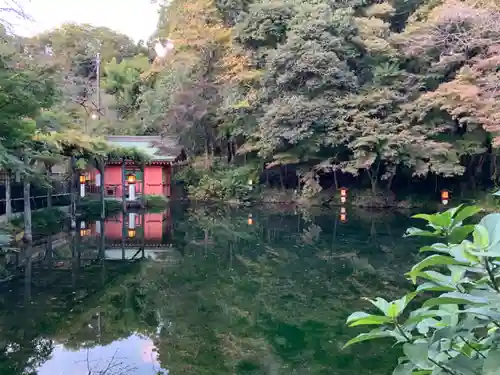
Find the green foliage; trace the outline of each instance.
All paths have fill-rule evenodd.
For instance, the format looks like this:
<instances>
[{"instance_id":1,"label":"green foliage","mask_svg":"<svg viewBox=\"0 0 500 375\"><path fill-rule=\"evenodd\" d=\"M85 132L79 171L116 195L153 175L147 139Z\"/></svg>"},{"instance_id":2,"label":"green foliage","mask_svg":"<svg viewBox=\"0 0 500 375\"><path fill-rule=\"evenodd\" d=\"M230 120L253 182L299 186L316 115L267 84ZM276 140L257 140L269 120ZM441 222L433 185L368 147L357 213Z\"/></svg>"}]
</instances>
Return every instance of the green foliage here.
<instances>
[{"instance_id":1,"label":"green foliage","mask_svg":"<svg viewBox=\"0 0 500 375\"><path fill-rule=\"evenodd\" d=\"M60 231L68 217L67 213L59 208L55 207L53 208L46 208L35 211L32 214L32 218L33 234L46 235L53 233L57 233ZM24 215L21 215L11 220L10 225L14 228L14 232L18 233L24 229Z\"/></svg>"},{"instance_id":2,"label":"green foliage","mask_svg":"<svg viewBox=\"0 0 500 375\"><path fill-rule=\"evenodd\" d=\"M252 186L249 185L249 179L255 180L255 168L251 166L244 166L237 168L230 168L223 166L215 166L210 171L198 170L197 172L191 169L184 173L188 179L188 194L191 199L196 200L244 200L249 198L252 193Z\"/></svg>"},{"instance_id":3,"label":"green foliage","mask_svg":"<svg viewBox=\"0 0 500 375\"><path fill-rule=\"evenodd\" d=\"M159 195L145 195L144 198L144 204L146 208L153 209L165 209L165 208L168 204L168 200L165 196Z\"/></svg>"},{"instance_id":4,"label":"green foliage","mask_svg":"<svg viewBox=\"0 0 500 375\"><path fill-rule=\"evenodd\" d=\"M427 221L428 230L410 228L406 235L439 239L443 241L421 248L420 252L435 252L414 266L407 274L414 284L421 280L415 291L397 300L389 302L379 297L370 301L379 311L378 315L355 311L346 321L349 326L373 325L378 327L369 332L360 334L346 343L346 347L358 342L382 338L391 338L402 347L403 353L393 374L453 374L457 375L482 374L496 374L498 370L500 302L499 272L500 268L500 214L487 214L475 225L463 224L481 210L473 206L460 206L437 214L420 214L413 217ZM424 301L420 309L408 303L417 297Z\"/></svg>"},{"instance_id":5,"label":"green foliage","mask_svg":"<svg viewBox=\"0 0 500 375\"><path fill-rule=\"evenodd\" d=\"M101 204L100 200L88 198L85 198L78 202L77 209L81 212L84 217L88 219L93 218L100 217L101 213ZM122 205L120 201L112 200L105 200L105 211L106 215L112 215L117 213L122 210Z\"/></svg>"}]
</instances>

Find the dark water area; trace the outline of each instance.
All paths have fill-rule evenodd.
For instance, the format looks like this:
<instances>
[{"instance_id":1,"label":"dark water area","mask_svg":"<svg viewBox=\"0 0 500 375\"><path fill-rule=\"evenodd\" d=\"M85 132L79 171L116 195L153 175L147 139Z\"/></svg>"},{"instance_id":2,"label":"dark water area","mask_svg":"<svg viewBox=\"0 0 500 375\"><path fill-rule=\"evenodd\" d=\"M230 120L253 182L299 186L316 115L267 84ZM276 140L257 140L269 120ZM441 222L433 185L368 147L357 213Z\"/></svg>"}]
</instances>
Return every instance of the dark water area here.
<instances>
[{"instance_id":1,"label":"dark water area","mask_svg":"<svg viewBox=\"0 0 500 375\"><path fill-rule=\"evenodd\" d=\"M164 211L121 215L108 218L103 222L87 219L79 222L79 230L51 235L36 246L2 258L3 266L16 277L0 285L0 375L79 375L236 374L240 375L281 374L391 374L399 354L388 342L372 342L342 350L342 345L360 331L345 326L345 319L353 311L370 308L360 297L381 296L391 299L401 296L410 286L402 275L418 260L417 241L401 237L408 225L410 213L347 211L347 221L341 220L338 209L312 213L274 206L246 209L211 207L183 207L175 205Z\"/></svg>"}]
</instances>

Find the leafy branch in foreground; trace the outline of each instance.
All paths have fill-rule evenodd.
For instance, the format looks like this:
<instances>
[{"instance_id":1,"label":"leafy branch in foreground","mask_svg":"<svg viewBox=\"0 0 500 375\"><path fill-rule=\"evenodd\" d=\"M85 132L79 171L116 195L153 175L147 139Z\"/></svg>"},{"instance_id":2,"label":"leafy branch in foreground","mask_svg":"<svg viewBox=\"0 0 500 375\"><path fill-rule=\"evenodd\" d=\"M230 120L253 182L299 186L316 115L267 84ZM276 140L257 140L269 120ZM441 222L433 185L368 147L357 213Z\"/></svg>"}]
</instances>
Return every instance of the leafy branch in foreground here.
<instances>
[{"instance_id":1,"label":"leafy branch in foreground","mask_svg":"<svg viewBox=\"0 0 500 375\"><path fill-rule=\"evenodd\" d=\"M479 213L481 208L473 206L460 206L440 213L430 215L422 214L413 217L427 221L427 229L410 228L405 236L420 236L437 238L441 241L421 248L420 252L435 252L417 264L406 274L417 287L415 291L397 300L391 302L379 297L367 300L379 310L378 314L356 312L348 317L347 323L350 327L366 325L377 327L369 332L360 334L346 343L344 348L359 342L381 338L391 338L401 345L404 353L394 371L393 375L429 375L446 374L457 375L487 375L500 374L500 212L483 216L478 225L464 225L464 221ZM412 309L408 304L417 296L425 301L420 308Z\"/></svg>"}]
</instances>

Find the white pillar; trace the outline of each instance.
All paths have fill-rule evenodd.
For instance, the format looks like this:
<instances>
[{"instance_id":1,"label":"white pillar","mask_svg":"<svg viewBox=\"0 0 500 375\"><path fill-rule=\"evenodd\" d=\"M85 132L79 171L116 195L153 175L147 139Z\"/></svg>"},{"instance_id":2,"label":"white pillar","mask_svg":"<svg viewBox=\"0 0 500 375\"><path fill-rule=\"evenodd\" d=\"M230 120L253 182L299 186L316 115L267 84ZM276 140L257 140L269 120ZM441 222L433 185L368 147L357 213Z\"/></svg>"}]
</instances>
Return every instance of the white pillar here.
<instances>
[{"instance_id":1,"label":"white pillar","mask_svg":"<svg viewBox=\"0 0 500 375\"><path fill-rule=\"evenodd\" d=\"M83 183L84 184L80 184L80 195L82 198L85 197L85 184Z\"/></svg>"},{"instance_id":2,"label":"white pillar","mask_svg":"<svg viewBox=\"0 0 500 375\"><path fill-rule=\"evenodd\" d=\"M101 233L101 222L102 221L98 220L96 222L96 233L99 234Z\"/></svg>"},{"instance_id":3,"label":"white pillar","mask_svg":"<svg viewBox=\"0 0 500 375\"><path fill-rule=\"evenodd\" d=\"M101 185L101 177L100 173L97 173L95 177L95 185L98 187L102 186Z\"/></svg>"},{"instance_id":4,"label":"white pillar","mask_svg":"<svg viewBox=\"0 0 500 375\"><path fill-rule=\"evenodd\" d=\"M128 224L129 229L135 229L136 225L136 214L134 213L129 213Z\"/></svg>"},{"instance_id":5,"label":"white pillar","mask_svg":"<svg viewBox=\"0 0 500 375\"><path fill-rule=\"evenodd\" d=\"M135 188L135 183L129 183L129 200L132 201L136 199Z\"/></svg>"}]
</instances>

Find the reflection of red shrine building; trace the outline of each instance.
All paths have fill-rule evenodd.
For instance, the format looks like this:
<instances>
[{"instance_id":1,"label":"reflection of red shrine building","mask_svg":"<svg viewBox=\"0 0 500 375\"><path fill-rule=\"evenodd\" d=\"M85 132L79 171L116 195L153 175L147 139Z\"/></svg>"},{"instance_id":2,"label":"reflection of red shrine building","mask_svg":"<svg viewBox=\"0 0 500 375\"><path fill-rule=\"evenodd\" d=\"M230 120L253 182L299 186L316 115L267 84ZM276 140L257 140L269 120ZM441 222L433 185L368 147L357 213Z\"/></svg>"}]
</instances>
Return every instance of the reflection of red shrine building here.
<instances>
[{"instance_id":1,"label":"reflection of red shrine building","mask_svg":"<svg viewBox=\"0 0 500 375\"><path fill-rule=\"evenodd\" d=\"M104 230L105 244L105 258L109 260L120 260L146 258L150 258L154 260L171 260L172 256L178 257L179 255L172 247L172 223L170 209L157 213L127 213L112 217L106 219L102 225L100 221L93 223L91 231L95 236L100 236L102 230Z\"/></svg>"}]
</instances>

